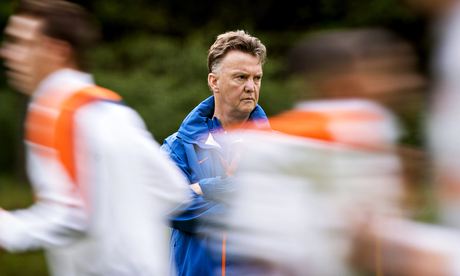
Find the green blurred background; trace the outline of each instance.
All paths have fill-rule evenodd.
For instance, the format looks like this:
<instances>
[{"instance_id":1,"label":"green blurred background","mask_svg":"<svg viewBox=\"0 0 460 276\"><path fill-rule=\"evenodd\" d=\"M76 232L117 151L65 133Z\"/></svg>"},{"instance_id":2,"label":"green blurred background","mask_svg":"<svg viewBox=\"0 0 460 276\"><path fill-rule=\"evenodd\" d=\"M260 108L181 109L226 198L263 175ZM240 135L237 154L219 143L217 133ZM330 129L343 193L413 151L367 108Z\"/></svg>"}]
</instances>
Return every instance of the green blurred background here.
<instances>
[{"instance_id":1,"label":"green blurred background","mask_svg":"<svg viewBox=\"0 0 460 276\"><path fill-rule=\"evenodd\" d=\"M207 85L207 73L206 62L207 50L219 33L230 30L243 29L260 38L268 48L268 60L265 66L260 102L268 114L272 115L290 107L299 88L298 80L288 75L285 69L286 54L295 43L313 31L321 29L332 29L352 27L384 27L392 30L410 42L415 48L420 60L420 71L425 74L430 48L425 20L412 12L401 0L307 0L301 1L283 0L223 1L135 0L125 1L105 0L77 1L91 11L99 21L103 34L102 42L90 53L91 69L98 84L116 91L122 95L127 103L139 112L159 143L176 130L184 117L193 107L210 94ZM33 201L24 171L24 163L22 139L22 124L27 99L8 88L2 69L0 84L0 206L6 209L25 207ZM13 255L0 252L0 275L47 275L44 259L41 252ZM420 126L424 113L416 111L400 115L407 132L400 142L418 147L423 143ZM0 28L3 29L17 1L1 0L0 5Z\"/></svg>"}]
</instances>

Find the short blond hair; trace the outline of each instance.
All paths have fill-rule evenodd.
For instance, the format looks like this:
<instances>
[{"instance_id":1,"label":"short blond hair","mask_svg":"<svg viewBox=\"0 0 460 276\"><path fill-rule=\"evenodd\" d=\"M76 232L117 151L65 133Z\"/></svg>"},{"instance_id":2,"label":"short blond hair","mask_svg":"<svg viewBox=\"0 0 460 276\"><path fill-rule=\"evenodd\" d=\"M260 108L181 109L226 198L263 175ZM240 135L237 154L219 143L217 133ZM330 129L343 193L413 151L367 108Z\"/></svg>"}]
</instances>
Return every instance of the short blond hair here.
<instances>
[{"instance_id":1,"label":"short blond hair","mask_svg":"<svg viewBox=\"0 0 460 276\"><path fill-rule=\"evenodd\" d=\"M208 72L210 73L215 71L217 66L220 64L221 60L225 57L227 53L233 50L239 51L250 54L258 58L261 64L265 63L266 57L266 48L264 44L257 38L250 35L246 32L242 30L238 30L236 31L231 31L218 35L215 41L209 49L208 54Z\"/></svg>"}]
</instances>

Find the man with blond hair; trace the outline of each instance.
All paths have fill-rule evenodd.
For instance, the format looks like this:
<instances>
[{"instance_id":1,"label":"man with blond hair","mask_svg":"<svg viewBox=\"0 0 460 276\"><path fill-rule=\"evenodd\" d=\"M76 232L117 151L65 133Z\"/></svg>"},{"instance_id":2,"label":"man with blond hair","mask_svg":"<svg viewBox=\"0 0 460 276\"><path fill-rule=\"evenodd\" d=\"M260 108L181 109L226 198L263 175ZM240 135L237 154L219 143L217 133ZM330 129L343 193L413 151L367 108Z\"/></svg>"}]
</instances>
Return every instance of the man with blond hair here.
<instances>
[{"instance_id":1,"label":"man with blond hair","mask_svg":"<svg viewBox=\"0 0 460 276\"><path fill-rule=\"evenodd\" d=\"M225 234L220 235L218 250L210 250L217 243L202 231L205 224L226 210L217 198L224 197L232 190L231 177L235 170L239 155L230 147L225 146L220 139L230 129L242 127L249 122L253 123L257 126L267 127L268 123L266 115L258 103L260 89L263 72L262 67L266 57L266 48L259 40L243 31L231 31L219 35L209 50L208 57L208 85L213 94L202 102L184 119L178 131L165 140L163 147L187 177L193 192L193 202L185 208L181 214L173 219L171 244L178 275L218 275L231 274L236 265L226 258L225 245Z\"/></svg>"}]
</instances>

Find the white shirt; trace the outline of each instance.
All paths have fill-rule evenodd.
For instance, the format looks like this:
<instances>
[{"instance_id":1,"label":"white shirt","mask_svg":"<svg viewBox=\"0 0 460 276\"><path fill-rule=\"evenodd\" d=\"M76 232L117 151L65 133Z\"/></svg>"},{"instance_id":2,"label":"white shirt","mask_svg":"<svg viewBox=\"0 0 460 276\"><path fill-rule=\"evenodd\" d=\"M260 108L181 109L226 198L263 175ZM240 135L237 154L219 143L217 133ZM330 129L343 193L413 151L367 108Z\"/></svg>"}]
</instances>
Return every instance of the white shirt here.
<instances>
[{"instance_id":1,"label":"white shirt","mask_svg":"<svg viewBox=\"0 0 460 276\"><path fill-rule=\"evenodd\" d=\"M166 226L166 216L178 205L187 201L188 185L182 175L172 162L162 153L137 113L124 105L101 101L97 101L82 106L76 111L74 119L74 137L77 183L73 182L59 160L55 149L27 142L27 170L37 201L34 205L27 209L10 212L0 211L0 246L12 251L21 251L39 248L46 248L51 271L55 275L168 275L168 238ZM31 105L35 104L37 98L52 92L63 98L93 83L90 75L71 70L62 70L52 74L42 82L32 99Z\"/></svg>"}]
</instances>

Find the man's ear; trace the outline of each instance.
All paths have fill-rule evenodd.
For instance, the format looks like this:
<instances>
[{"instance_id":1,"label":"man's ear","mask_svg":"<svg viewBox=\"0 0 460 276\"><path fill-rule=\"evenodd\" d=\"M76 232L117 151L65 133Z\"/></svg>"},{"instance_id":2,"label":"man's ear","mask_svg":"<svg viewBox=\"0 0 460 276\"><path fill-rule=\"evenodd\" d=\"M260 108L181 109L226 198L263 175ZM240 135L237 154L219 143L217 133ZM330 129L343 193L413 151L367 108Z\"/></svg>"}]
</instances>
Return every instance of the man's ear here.
<instances>
[{"instance_id":1,"label":"man's ear","mask_svg":"<svg viewBox=\"0 0 460 276\"><path fill-rule=\"evenodd\" d=\"M53 53L53 58L56 63L65 66L73 65L75 61L75 58L73 49L71 45L67 42L62 40L46 37L45 42L45 47L47 47L50 53Z\"/></svg>"},{"instance_id":2,"label":"man's ear","mask_svg":"<svg viewBox=\"0 0 460 276\"><path fill-rule=\"evenodd\" d=\"M212 72L208 74L208 85L214 94L215 93L219 93L218 85L218 77L214 72L213 74Z\"/></svg>"}]
</instances>

